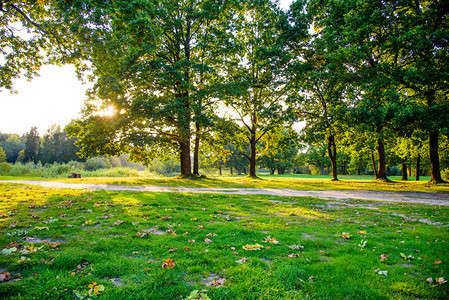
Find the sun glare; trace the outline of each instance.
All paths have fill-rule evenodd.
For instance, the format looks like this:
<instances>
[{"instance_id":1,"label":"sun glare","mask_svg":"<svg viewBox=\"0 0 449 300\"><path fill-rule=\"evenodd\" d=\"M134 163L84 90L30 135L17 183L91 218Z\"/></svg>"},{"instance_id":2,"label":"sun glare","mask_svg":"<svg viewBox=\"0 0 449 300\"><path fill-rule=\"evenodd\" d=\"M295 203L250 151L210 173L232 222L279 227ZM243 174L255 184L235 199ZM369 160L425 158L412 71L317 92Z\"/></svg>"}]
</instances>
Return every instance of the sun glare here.
<instances>
[{"instance_id":1,"label":"sun glare","mask_svg":"<svg viewBox=\"0 0 449 300\"><path fill-rule=\"evenodd\" d=\"M112 116L116 113L115 108L111 105L106 106L104 109L103 109L97 112L97 115L102 116Z\"/></svg>"}]
</instances>

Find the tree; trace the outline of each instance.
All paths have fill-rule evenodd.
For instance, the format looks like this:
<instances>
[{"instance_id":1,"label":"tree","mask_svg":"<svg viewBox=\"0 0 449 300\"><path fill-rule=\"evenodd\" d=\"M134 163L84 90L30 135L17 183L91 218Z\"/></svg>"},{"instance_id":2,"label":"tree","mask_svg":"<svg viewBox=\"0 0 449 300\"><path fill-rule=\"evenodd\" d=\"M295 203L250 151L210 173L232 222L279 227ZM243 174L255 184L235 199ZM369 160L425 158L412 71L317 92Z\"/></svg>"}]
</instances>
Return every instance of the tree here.
<instances>
[{"instance_id":1,"label":"tree","mask_svg":"<svg viewBox=\"0 0 449 300\"><path fill-rule=\"evenodd\" d=\"M278 126L265 135L261 140L261 148L259 161L260 165L269 169L270 169L270 174L274 174L275 170L277 170L279 174L284 174L287 169L293 167L294 159L297 155L299 150L299 138L297 132L291 127Z\"/></svg>"},{"instance_id":2,"label":"tree","mask_svg":"<svg viewBox=\"0 0 449 300\"><path fill-rule=\"evenodd\" d=\"M378 165L376 173L376 179L387 180L386 169L386 161L384 140L391 136L391 120L400 108L400 102L398 81L401 62L396 42L398 21L397 20L397 10L399 1L376 1L364 2L353 0L342 2L316 0L310 3L310 13L317 15L314 20L320 35L325 36L327 40L333 41L332 45L339 45L330 50L345 59L343 63L347 70L349 82L358 92L352 95L348 111L351 115L346 116L359 131L370 131L372 135L376 136L376 146L378 157Z\"/></svg>"},{"instance_id":3,"label":"tree","mask_svg":"<svg viewBox=\"0 0 449 300\"><path fill-rule=\"evenodd\" d=\"M18 1L0 0L0 47L1 51L0 56L0 89L5 89L14 91L13 80L23 75L29 80L36 75L40 67L46 63L74 63L73 59L80 55L73 50L73 45L70 40L71 36L67 34L67 26L59 17L56 4L58 1L49 0L45 1L37 0L26 0Z\"/></svg>"},{"instance_id":4,"label":"tree","mask_svg":"<svg viewBox=\"0 0 449 300\"><path fill-rule=\"evenodd\" d=\"M40 138L37 129L37 127L32 127L28 133L26 135L25 147L24 152L24 156L23 160L24 162L28 162L30 161L34 163L37 163L38 158L38 154L40 143Z\"/></svg>"},{"instance_id":5,"label":"tree","mask_svg":"<svg viewBox=\"0 0 449 300\"><path fill-rule=\"evenodd\" d=\"M20 137L19 135L15 134L0 134L0 145L4 150L6 154L6 161L9 163L13 163L17 160L19 152L25 148L25 137Z\"/></svg>"},{"instance_id":6,"label":"tree","mask_svg":"<svg viewBox=\"0 0 449 300\"><path fill-rule=\"evenodd\" d=\"M236 116L236 121L244 126L246 136L250 146L250 155L249 159L250 165L249 176L256 178L257 142L276 125L295 118L283 100L286 98L288 92L291 88L289 75L287 71L290 61L290 57L282 38L286 27L286 15L269 0L259 0L245 3L244 9L239 16L239 26L236 31L238 52L235 53L233 65L228 67L230 80L235 84L236 92L225 99L226 103L232 110Z\"/></svg>"},{"instance_id":7,"label":"tree","mask_svg":"<svg viewBox=\"0 0 449 300\"><path fill-rule=\"evenodd\" d=\"M61 3L65 19L72 24L73 33L79 41L83 52L92 62L96 83L90 94L91 100L83 118L70 127L70 134L80 137L79 143L84 145L82 151L86 156L93 153L106 154L118 154L130 151L135 159L142 159L146 156L154 157L161 151L179 151L182 176L191 176L191 151L192 123L194 119L200 125L202 101L215 91L207 77L217 73L220 66L221 52L226 50L220 42L226 38L226 15L228 11L223 1L198 1L194 0L178 1L142 1L116 1L112 3L99 1L74 2L70 1ZM116 113L112 116L99 115L96 108L98 102L105 106L114 107Z\"/></svg>"},{"instance_id":8,"label":"tree","mask_svg":"<svg viewBox=\"0 0 449 300\"><path fill-rule=\"evenodd\" d=\"M2 147L0 147L0 163L5 162L6 162L6 154Z\"/></svg>"},{"instance_id":9,"label":"tree","mask_svg":"<svg viewBox=\"0 0 449 300\"><path fill-rule=\"evenodd\" d=\"M401 81L408 90L413 100L412 105L414 123L418 123L419 128L426 131L428 135L429 152L431 171L431 182L438 183L444 182L441 176L440 169L439 144L439 132L448 128L449 102L448 98L449 78L449 21L448 17L449 11L449 6L447 2L442 0L424 1L417 0L401 2L397 7L398 17L398 32L402 38L397 41L397 47L401 49L400 54L403 64Z\"/></svg>"}]
</instances>

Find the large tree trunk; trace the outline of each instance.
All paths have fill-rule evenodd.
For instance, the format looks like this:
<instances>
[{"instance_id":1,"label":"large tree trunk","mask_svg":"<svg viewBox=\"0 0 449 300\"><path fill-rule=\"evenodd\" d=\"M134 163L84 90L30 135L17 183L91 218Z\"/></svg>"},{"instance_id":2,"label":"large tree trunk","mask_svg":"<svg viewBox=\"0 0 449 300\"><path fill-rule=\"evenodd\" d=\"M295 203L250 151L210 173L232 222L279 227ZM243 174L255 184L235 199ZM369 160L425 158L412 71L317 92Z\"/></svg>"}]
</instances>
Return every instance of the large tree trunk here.
<instances>
[{"instance_id":1,"label":"large tree trunk","mask_svg":"<svg viewBox=\"0 0 449 300\"><path fill-rule=\"evenodd\" d=\"M376 164L374 156L374 153L371 149L371 159L373 167L373 171L374 171L375 178L377 178L377 171Z\"/></svg>"},{"instance_id":2,"label":"large tree trunk","mask_svg":"<svg viewBox=\"0 0 449 300\"><path fill-rule=\"evenodd\" d=\"M421 172L420 168L420 164L421 158L420 154L418 154L416 165L416 181L419 181L420 179L420 172Z\"/></svg>"},{"instance_id":3,"label":"large tree trunk","mask_svg":"<svg viewBox=\"0 0 449 300\"><path fill-rule=\"evenodd\" d=\"M435 183L442 183L446 182L441 177L439 162L438 145L438 130L432 130L430 131L429 142L429 154L430 160L431 174L431 178L430 182Z\"/></svg>"},{"instance_id":4,"label":"large tree trunk","mask_svg":"<svg viewBox=\"0 0 449 300\"><path fill-rule=\"evenodd\" d=\"M377 174L375 179L380 180L388 180L386 173L386 161L385 150L384 145L381 139L378 139L377 142L378 162L378 167Z\"/></svg>"},{"instance_id":5,"label":"large tree trunk","mask_svg":"<svg viewBox=\"0 0 449 300\"><path fill-rule=\"evenodd\" d=\"M184 142L180 142L180 155L181 163L180 161L181 169L181 176L189 177L192 175L191 170L191 166L190 147L190 141L186 141Z\"/></svg>"},{"instance_id":6,"label":"large tree trunk","mask_svg":"<svg viewBox=\"0 0 449 300\"><path fill-rule=\"evenodd\" d=\"M337 181L338 179L338 175L336 157L337 159L336 145L334 135L330 134L328 138L328 155L331 162L332 168L332 177L333 175L332 181Z\"/></svg>"},{"instance_id":7,"label":"large tree trunk","mask_svg":"<svg viewBox=\"0 0 449 300\"><path fill-rule=\"evenodd\" d=\"M195 125L196 127L195 136L194 155L193 174L195 175L199 175L199 153L200 135L200 126L197 121Z\"/></svg>"},{"instance_id":8,"label":"large tree trunk","mask_svg":"<svg viewBox=\"0 0 449 300\"><path fill-rule=\"evenodd\" d=\"M220 164L219 169L219 175L222 175L222 167Z\"/></svg>"},{"instance_id":9,"label":"large tree trunk","mask_svg":"<svg viewBox=\"0 0 449 300\"><path fill-rule=\"evenodd\" d=\"M439 162L438 139L439 131L438 133L438 128L431 128L429 135L429 153L431 172L431 178L430 182L435 183L444 183L445 181L441 177ZM427 104L429 108L435 105L435 99L436 95L434 90L430 90L425 93L427 100Z\"/></svg>"},{"instance_id":10,"label":"large tree trunk","mask_svg":"<svg viewBox=\"0 0 449 300\"><path fill-rule=\"evenodd\" d=\"M230 170L230 174L233 175L233 167L231 165Z\"/></svg>"},{"instance_id":11,"label":"large tree trunk","mask_svg":"<svg viewBox=\"0 0 449 300\"><path fill-rule=\"evenodd\" d=\"M407 181L408 180L407 173L407 167L406 163L407 159L403 159L401 163L402 165L402 179L403 181Z\"/></svg>"},{"instance_id":12,"label":"large tree trunk","mask_svg":"<svg viewBox=\"0 0 449 300\"><path fill-rule=\"evenodd\" d=\"M253 178L257 178L256 173L256 136L255 131L254 129L251 133L250 144L250 172L249 176Z\"/></svg>"}]
</instances>

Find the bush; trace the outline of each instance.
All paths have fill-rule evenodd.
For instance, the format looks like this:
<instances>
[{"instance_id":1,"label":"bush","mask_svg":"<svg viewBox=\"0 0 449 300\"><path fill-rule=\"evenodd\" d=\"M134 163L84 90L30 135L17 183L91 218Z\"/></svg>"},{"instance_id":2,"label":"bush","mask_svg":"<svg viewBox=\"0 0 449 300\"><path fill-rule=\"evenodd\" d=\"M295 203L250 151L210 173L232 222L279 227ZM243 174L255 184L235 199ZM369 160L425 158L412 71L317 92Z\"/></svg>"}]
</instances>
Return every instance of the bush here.
<instances>
[{"instance_id":1,"label":"bush","mask_svg":"<svg viewBox=\"0 0 449 300\"><path fill-rule=\"evenodd\" d=\"M166 161L161 161L158 159L153 160L152 164L148 167L149 171L153 172L160 175L167 176L172 176L176 175L180 173L180 168L179 163L177 163L173 157Z\"/></svg>"},{"instance_id":2,"label":"bush","mask_svg":"<svg viewBox=\"0 0 449 300\"><path fill-rule=\"evenodd\" d=\"M109 159L104 157L92 157L87 160L84 168L89 171L94 171L99 169L103 169L110 168L111 166Z\"/></svg>"},{"instance_id":3,"label":"bush","mask_svg":"<svg viewBox=\"0 0 449 300\"><path fill-rule=\"evenodd\" d=\"M12 164L5 162L1 162L0 165L0 175L9 175L9 173L12 168Z\"/></svg>"}]
</instances>

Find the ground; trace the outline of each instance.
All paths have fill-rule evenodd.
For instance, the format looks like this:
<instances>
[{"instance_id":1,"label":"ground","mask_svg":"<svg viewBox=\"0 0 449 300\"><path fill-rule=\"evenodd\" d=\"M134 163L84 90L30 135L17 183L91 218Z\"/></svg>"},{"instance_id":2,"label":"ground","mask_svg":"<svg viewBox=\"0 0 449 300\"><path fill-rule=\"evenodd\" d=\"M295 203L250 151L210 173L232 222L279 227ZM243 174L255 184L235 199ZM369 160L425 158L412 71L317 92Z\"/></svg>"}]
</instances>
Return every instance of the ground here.
<instances>
[{"instance_id":1,"label":"ground","mask_svg":"<svg viewBox=\"0 0 449 300\"><path fill-rule=\"evenodd\" d=\"M211 191L178 188L163 192L151 192L144 186L123 187L119 190L92 190L35 186L13 183L0 183L0 274L9 273L13 278L0 284L0 297L11 299L79 299L83 298L120 299L186 299L199 290L212 299L387 299L448 299L449 226L447 194L401 194L401 202L386 202L399 198L391 193L362 191L324 193L309 195L312 191L257 189L239 190L222 188ZM362 200L369 196L385 198L374 200ZM351 199L350 193L360 199Z\"/></svg>"}]
</instances>

